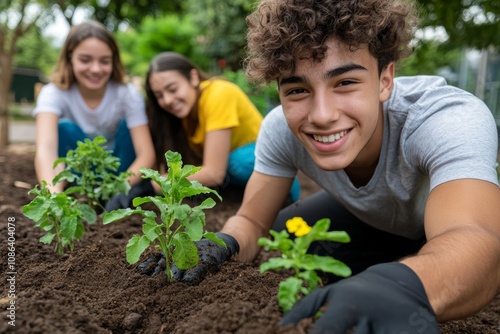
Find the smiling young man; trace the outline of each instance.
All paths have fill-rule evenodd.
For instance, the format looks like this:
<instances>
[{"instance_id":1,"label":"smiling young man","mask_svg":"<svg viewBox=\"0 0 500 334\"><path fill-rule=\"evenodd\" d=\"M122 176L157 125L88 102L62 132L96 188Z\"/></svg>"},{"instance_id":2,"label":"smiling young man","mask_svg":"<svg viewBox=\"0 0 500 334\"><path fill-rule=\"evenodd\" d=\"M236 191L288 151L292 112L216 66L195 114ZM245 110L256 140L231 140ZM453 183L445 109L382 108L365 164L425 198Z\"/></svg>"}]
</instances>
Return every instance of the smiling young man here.
<instances>
[{"instance_id":1,"label":"smiling young man","mask_svg":"<svg viewBox=\"0 0 500 334\"><path fill-rule=\"evenodd\" d=\"M428 76L394 78L395 64L406 53L416 21L412 8L406 0L261 0L257 9L249 18L247 74L257 82L278 81L281 105L265 117L257 142L255 170L247 185L242 205L238 212L228 220L219 234L226 240L229 248L207 247L205 240L200 243L200 253L204 261L196 268L176 274L179 280L198 281L210 267L216 268L235 253L240 260L251 260L259 253L258 237L267 236L270 229L283 229L287 219L299 215L311 224L322 218L331 218L331 230L346 230L352 239L347 244L319 243L309 249L313 253L333 256L351 266L353 276L332 283L308 295L285 316L283 324L297 323L302 318L314 316L322 305L328 305L313 327L315 333L342 333L355 326L357 333L439 333L438 322L466 317L480 310L500 292L500 192L495 167L498 147L496 126L491 113L481 101L469 93L447 85L443 78ZM324 190L281 211L279 211L298 169L314 179Z\"/></svg>"}]
</instances>

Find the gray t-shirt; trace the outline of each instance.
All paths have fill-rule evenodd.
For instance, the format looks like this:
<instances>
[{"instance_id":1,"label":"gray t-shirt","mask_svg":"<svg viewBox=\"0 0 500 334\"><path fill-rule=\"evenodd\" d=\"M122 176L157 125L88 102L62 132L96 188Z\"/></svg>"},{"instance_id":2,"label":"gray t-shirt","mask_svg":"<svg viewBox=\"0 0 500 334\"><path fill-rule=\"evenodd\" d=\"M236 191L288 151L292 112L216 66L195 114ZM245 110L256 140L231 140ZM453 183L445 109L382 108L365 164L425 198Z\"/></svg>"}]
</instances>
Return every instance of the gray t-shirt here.
<instances>
[{"instance_id":1,"label":"gray t-shirt","mask_svg":"<svg viewBox=\"0 0 500 334\"><path fill-rule=\"evenodd\" d=\"M89 108L85 103L77 86L73 85L67 90L60 89L52 83L43 86L39 94L36 102L36 106L32 113L33 116L41 112L48 112L56 114L62 119L67 119L72 121L79 125L85 134L92 138L100 135L105 137L108 141L107 146L113 146L116 132L120 121L125 119L127 123L127 127L131 129L138 126L147 124L148 120L146 115L144 99L138 90L131 83L127 84L121 84L110 82L107 85L105 94L99 105L94 109Z\"/></svg>"},{"instance_id":2,"label":"gray t-shirt","mask_svg":"<svg viewBox=\"0 0 500 334\"><path fill-rule=\"evenodd\" d=\"M265 117L257 142L255 170L264 174L283 177L294 177L299 169L314 180L361 220L374 227L401 236L416 239L424 235L424 207L430 191L438 185L448 181L466 178L479 179L498 184L496 165L498 142L496 125L491 112L483 102L469 93L446 84L444 78L432 76L397 77L390 99L383 104L384 122L384 133L381 154L374 175L366 186L355 188L344 171L324 171L317 166L299 141L288 128L281 106L277 107Z\"/></svg>"}]
</instances>

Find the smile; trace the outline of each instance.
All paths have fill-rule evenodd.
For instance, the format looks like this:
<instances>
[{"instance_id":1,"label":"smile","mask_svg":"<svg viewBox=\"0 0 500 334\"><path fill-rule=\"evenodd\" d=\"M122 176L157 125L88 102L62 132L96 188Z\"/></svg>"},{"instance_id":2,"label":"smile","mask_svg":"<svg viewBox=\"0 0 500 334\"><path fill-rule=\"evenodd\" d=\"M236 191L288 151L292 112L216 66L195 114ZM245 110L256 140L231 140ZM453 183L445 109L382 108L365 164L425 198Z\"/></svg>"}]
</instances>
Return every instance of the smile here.
<instances>
[{"instance_id":1,"label":"smile","mask_svg":"<svg viewBox=\"0 0 500 334\"><path fill-rule=\"evenodd\" d=\"M313 138L317 141L324 143L330 143L334 142L338 140L347 134L348 130L344 130L335 134L332 134L328 136L317 135L313 135Z\"/></svg>"}]
</instances>

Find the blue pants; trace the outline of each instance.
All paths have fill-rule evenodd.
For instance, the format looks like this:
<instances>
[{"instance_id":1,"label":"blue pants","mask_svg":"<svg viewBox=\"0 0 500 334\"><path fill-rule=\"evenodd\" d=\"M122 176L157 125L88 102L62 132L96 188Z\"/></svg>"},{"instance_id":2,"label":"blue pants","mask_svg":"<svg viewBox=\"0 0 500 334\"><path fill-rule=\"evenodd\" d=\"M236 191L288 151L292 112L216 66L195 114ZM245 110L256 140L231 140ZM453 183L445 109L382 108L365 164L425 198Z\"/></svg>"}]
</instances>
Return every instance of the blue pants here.
<instances>
[{"instance_id":1,"label":"blue pants","mask_svg":"<svg viewBox=\"0 0 500 334\"><path fill-rule=\"evenodd\" d=\"M251 143L240 147L231 152L229 158L226 178L229 178L229 184L231 185L244 187L248 181L253 171L255 162L255 154L254 154L256 143ZM300 196L300 185L297 178L295 178L290 191L290 198L293 203L298 200Z\"/></svg>"},{"instance_id":2,"label":"blue pants","mask_svg":"<svg viewBox=\"0 0 500 334\"><path fill-rule=\"evenodd\" d=\"M136 157L131 136L125 120L122 120L119 124L115 138L115 146L108 148L113 151L112 154L120 159L120 166L117 173L119 173L127 170L135 159ZM58 125L58 132L59 136L58 149L58 153L59 157L65 157L68 151L77 148L77 141L83 141L87 138L91 139L75 122L65 119L60 119Z\"/></svg>"}]
</instances>

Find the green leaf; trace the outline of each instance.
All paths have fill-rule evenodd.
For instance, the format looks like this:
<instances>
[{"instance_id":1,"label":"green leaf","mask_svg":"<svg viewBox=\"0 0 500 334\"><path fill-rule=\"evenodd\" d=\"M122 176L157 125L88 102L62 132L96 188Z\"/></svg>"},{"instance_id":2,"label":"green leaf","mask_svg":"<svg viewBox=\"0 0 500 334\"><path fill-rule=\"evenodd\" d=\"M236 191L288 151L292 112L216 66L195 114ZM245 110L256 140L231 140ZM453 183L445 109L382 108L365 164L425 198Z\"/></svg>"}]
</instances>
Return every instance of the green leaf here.
<instances>
[{"instance_id":1,"label":"green leaf","mask_svg":"<svg viewBox=\"0 0 500 334\"><path fill-rule=\"evenodd\" d=\"M116 191L117 193L121 193L128 194L131 188L130 184L125 177L123 180L119 179L117 180L116 185ZM130 172L125 175L128 177L134 174L135 173Z\"/></svg>"},{"instance_id":2,"label":"green leaf","mask_svg":"<svg viewBox=\"0 0 500 334\"><path fill-rule=\"evenodd\" d=\"M327 231L330 227L330 220L325 218L320 220L313 226L311 230L307 235L295 239L296 248L301 251L302 255L306 253L312 242L317 241L329 241L342 243L346 243L350 242L350 238L348 234L344 231Z\"/></svg>"},{"instance_id":3,"label":"green leaf","mask_svg":"<svg viewBox=\"0 0 500 334\"><path fill-rule=\"evenodd\" d=\"M59 158L55 160L53 164L53 168L57 167L60 163L65 163L66 161L66 157L59 157Z\"/></svg>"},{"instance_id":4,"label":"green leaf","mask_svg":"<svg viewBox=\"0 0 500 334\"><path fill-rule=\"evenodd\" d=\"M285 252L294 248L294 244L292 240L289 239L289 235L287 231L283 230L278 232L271 230L270 233L274 239L270 239L265 237L259 238L257 245L264 246L265 250L279 250ZM295 240L300 239L299 237Z\"/></svg>"},{"instance_id":5,"label":"green leaf","mask_svg":"<svg viewBox=\"0 0 500 334\"><path fill-rule=\"evenodd\" d=\"M133 264L139 261L140 257L145 250L150 246L151 241L145 236L141 236L136 233L129 241L126 247L126 258L128 263Z\"/></svg>"},{"instance_id":6,"label":"green leaf","mask_svg":"<svg viewBox=\"0 0 500 334\"><path fill-rule=\"evenodd\" d=\"M75 233L74 238L79 239L81 239L83 237L85 230L85 228L82 222L78 220Z\"/></svg>"},{"instance_id":7,"label":"green leaf","mask_svg":"<svg viewBox=\"0 0 500 334\"><path fill-rule=\"evenodd\" d=\"M285 313L291 310L300 297L299 292L304 282L300 279L295 277L290 277L283 281L279 283L278 298L279 304Z\"/></svg>"},{"instance_id":8,"label":"green leaf","mask_svg":"<svg viewBox=\"0 0 500 334\"><path fill-rule=\"evenodd\" d=\"M71 248L72 240L67 238L68 237L62 236L61 235L60 242L60 243L62 246L64 248L68 246L70 246L70 250L72 251L72 246Z\"/></svg>"},{"instance_id":9,"label":"green leaf","mask_svg":"<svg viewBox=\"0 0 500 334\"><path fill-rule=\"evenodd\" d=\"M54 224L48 219L45 219L35 225L35 226L40 228L47 232L52 230L54 228Z\"/></svg>"},{"instance_id":10,"label":"green leaf","mask_svg":"<svg viewBox=\"0 0 500 334\"><path fill-rule=\"evenodd\" d=\"M211 193L215 195L221 200L223 200L222 199L218 193L213 189L204 186L200 183L196 181L191 181L191 187L184 187L181 189L179 189L179 192L181 199L201 194L206 194Z\"/></svg>"},{"instance_id":11,"label":"green leaf","mask_svg":"<svg viewBox=\"0 0 500 334\"><path fill-rule=\"evenodd\" d=\"M61 231L62 235L70 240L74 238L76 231L78 222L77 217L73 216L66 216L61 219L60 225L61 223Z\"/></svg>"},{"instance_id":12,"label":"green leaf","mask_svg":"<svg viewBox=\"0 0 500 334\"><path fill-rule=\"evenodd\" d=\"M165 154L166 161L172 164L173 163L182 163L181 154L177 152L175 152L168 150Z\"/></svg>"},{"instance_id":13,"label":"green leaf","mask_svg":"<svg viewBox=\"0 0 500 334\"><path fill-rule=\"evenodd\" d=\"M166 156L167 163L168 169L167 179L171 180L173 182L174 180L178 180L180 178L182 165L181 157L179 153L175 152L168 151L165 156Z\"/></svg>"},{"instance_id":14,"label":"green leaf","mask_svg":"<svg viewBox=\"0 0 500 334\"><path fill-rule=\"evenodd\" d=\"M259 268L261 273L266 272L264 271L272 270L289 269L293 267L295 263L294 260L290 259L278 258L271 258L266 262L261 264Z\"/></svg>"},{"instance_id":15,"label":"green leaf","mask_svg":"<svg viewBox=\"0 0 500 334\"><path fill-rule=\"evenodd\" d=\"M190 213L191 213L191 208L189 205L185 204L179 204L175 203L170 206L170 207L172 215L181 222L185 222L188 218Z\"/></svg>"},{"instance_id":16,"label":"green leaf","mask_svg":"<svg viewBox=\"0 0 500 334\"><path fill-rule=\"evenodd\" d=\"M144 234L150 241L154 241L158 238L158 234L157 229L160 233L161 231L160 226L158 225L154 219L149 218L145 218L144 220L145 224L144 224L142 229Z\"/></svg>"},{"instance_id":17,"label":"green leaf","mask_svg":"<svg viewBox=\"0 0 500 334\"><path fill-rule=\"evenodd\" d=\"M42 197L36 197L36 198L32 200L29 204L23 206L22 209L23 214L28 218L34 220L32 221L38 222L43 219L47 212L51 204L50 201L49 201Z\"/></svg>"},{"instance_id":18,"label":"green leaf","mask_svg":"<svg viewBox=\"0 0 500 334\"><path fill-rule=\"evenodd\" d=\"M142 178L146 179L147 178L154 180L157 184L163 183L161 182L165 180L165 178L161 176L159 172L155 170L143 167L138 171L142 174Z\"/></svg>"},{"instance_id":19,"label":"green leaf","mask_svg":"<svg viewBox=\"0 0 500 334\"><path fill-rule=\"evenodd\" d=\"M342 243L348 243L351 241L350 237L347 232L343 231L330 231L329 232L325 232L325 233L320 235L321 239L321 240L332 241Z\"/></svg>"},{"instance_id":20,"label":"green leaf","mask_svg":"<svg viewBox=\"0 0 500 334\"><path fill-rule=\"evenodd\" d=\"M208 239L217 244L223 246L227 248L227 246L223 240L217 237L217 234L212 232L205 232L203 236L203 238L204 238Z\"/></svg>"},{"instance_id":21,"label":"green leaf","mask_svg":"<svg viewBox=\"0 0 500 334\"><path fill-rule=\"evenodd\" d=\"M133 206L135 207L143 205L143 204L153 202L154 197L148 196L146 197L135 197L132 202Z\"/></svg>"},{"instance_id":22,"label":"green leaf","mask_svg":"<svg viewBox=\"0 0 500 334\"><path fill-rule=\"evenodd\" d=\"M67 195L71 195L84 192L83 191L83 188L80 186L72 186L65 189L64 192Z\"/></svg>"},{"instance_id":23,"label":"green leaf","mask_svg":"<svg viewBox=\"0 0 500 334\"><path fill-rule=\"evenodd\" d=\"M201 167L199 167L191 165L185 165L182 169L180 174L179 177L181 178L185 178L196 173L197 172L201 170Z\"/></svg>"},{"instance_id":24,"label":"green leaf","mask_svg":"<svg viewBox=\"0 0 500 334\"><path fill-rule=\"evenodd\" d=\"M93 140L93 142L97 145L103 145L108 141L104 138L106 137L100 136L96 136ZM86 139L86 142L90 144L91 143L89 139Z\"/></svg>"},{"instance_id":25,"label":"green leaf","mask_svg":"<svg viewBox=\"0 0 500 334\"><path fill-rule=\"evenodd\" d=\"M330 226L330 219L326 218L325 218L318 220L312 227L312 231L310 232L325 232L329 230Z\"/></svg>"},{"instance_id":26,"label":"green leaf","mask_svg":"<svg viewBox=\"0 0 500 334\"><path fill-rule=\"evenodd\" d=\"M39 239L40 242L46 244L51 244L55 236L55 234L49 232L43 236Z\"/></svg>"},{"instance_id":27,"label":"green leaf","mask_svg":"<svg viewBox=\"0 0 500 334\"><path fill-rule=\"evenodd\" d=\"M203 237L204 227L204 222L203 220L198 218L191 221L192 222L186 221L183 224L185 229L185 233L189 236L190 240L195 241L199 241Z\"/></svg>"},{"instance_id":28,"label":"green leaf","mask_svg":"<svg viewBox=\"0 0 500 334\"><path fill-rule=\"evenodd\" d=\"M199 260L198 252L195 242L191 241L189 237L186 233L180 232L175 235L173 241L175 248L173 254L173 262L179 269L184 270L191 268L197 265Z\"/></svg>"},{"instance_id":29,"label":"green leaf","mask_svg":"<svg viewBox=\"0 0 500 334\"><path fill-rule=\"evenodd\" d=\"M137 209L125 208L126 209L122 209L114 210L105 214L103 217L103 225L104 225L117 221L134 214L137 213Z\"/></svg>"},{"instance_id":30,"label":"green leaf","mask_svg":"<svg viewBox=\"0 0 500 334\"><path fill-rule=\"evenodd\" d=\"M307 254L304 258L304 260L300 263L300 267L305 270L319 270L331 273L341 277L347 277L351 275L351 269L344 263L331 257L327 256L321 256L313 254Z\"/></svg>"},{"instance_id":31,"label":"green leaf","mask_svg":"<svg viewBox=\"0 0 500 334\"><path fill-rule=\"evenodd\" d=\"M201 204L196 207L197 210L204 210L213 208L216 204L216 202L211 198L206 198ZM219 198L221 198L220 195Z\"/></svg>"},{"instance_id":32,"label":"green leaf","mask_svg":"<svg viewBox=\"0 0 500 334\"><path fill-rule=\"evenodd\" d=\"M306 282L307 286L308 287L304 289L308 292L304 293L307 294L311 291L317 288L322 282L321 278L317 275L315 271L305 271L303 272L298 273L297 277L300 278Z\"/></svg>"},{"instance_id":33,"label":"green leaf","mask_svg":"<svg viewBox=\"0 0 500 334\"><path fill-rule=\"evenodd\" d=\"M53 184L55 184L65 180L69 182L74 182L77 177L71 170L64 170L62 171L56 175L52 181Z\"/></svg>"},{"instance_id":34,"label":"green leaf","mask_svg":"<svg viewBox=\"0 0 500 334\"><path fill-rule=\"evenodd\" d=\"M97 215L95 211L92 207L87 204L79 204L74 208L80 211L80 217L89 224L91 224L95 223L97 219Z\"/></svg>"},{"instance_id":35,"label":"green leaf","mask_svg":"<svg viewBox=\"0 0 500 334\"><path fill-rule=\"evenodd\" d=\"M330 225L330 221L327 217L319 220L313 225L311 230L308 234L298 238L295 241L296 246L299 251L303 254L305 254L313 241L324 240L322 237L322 233L324 233L328 231Z\"/></svg>"}]
</instances>

